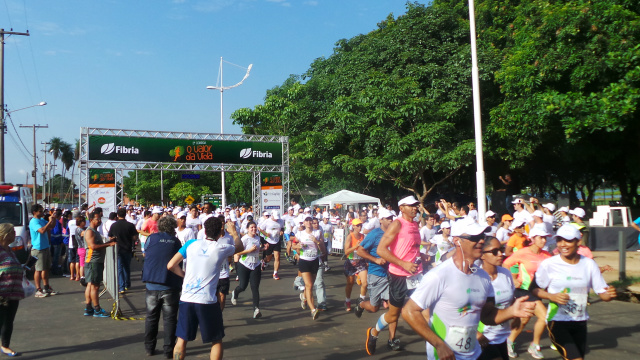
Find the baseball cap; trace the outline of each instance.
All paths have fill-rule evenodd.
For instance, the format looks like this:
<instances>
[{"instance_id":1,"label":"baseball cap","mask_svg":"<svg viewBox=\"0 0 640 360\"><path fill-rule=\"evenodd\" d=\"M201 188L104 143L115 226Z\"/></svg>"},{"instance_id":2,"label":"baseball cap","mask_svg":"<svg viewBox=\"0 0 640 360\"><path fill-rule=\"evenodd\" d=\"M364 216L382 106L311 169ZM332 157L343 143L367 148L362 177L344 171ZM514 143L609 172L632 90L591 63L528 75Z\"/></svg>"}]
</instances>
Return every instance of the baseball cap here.
<instances>
[{"instance_id":1,"label":"baseball cap","mask_svg":"<svg viewBox=\"0 0 640 360\"><path fill-rule=\"evenodd\" d=\"M307 206L304 210L304 212L309 212L312 210L308 207Z\"/></svg>"},{"instance_id":2,"label":"baseball cap","mask_svg":"<svg viewBox=\"0 0 640 360\"><path fill-rule=\"evenodd\" d=\"M504 214L501 219L502 222L507 221L511 221L515 219L510 215L508 214Z\"/></svg>"},{"instance_id":3,"label":"baseball cap","mask_svg":"<svg viewBox=\"0 0 640 360\"><path fill-rule=\"evenodd\" d=\"M177 213L176 218L188 217L187 216L188 213L185 211L181 211Z\"/></svg>"},{"instance_id":4,"label":"baseball cap","mask_svg":"<svg viewBox=\"0 0 640 360\"><path fill-rule=\"evenodd\" d=\"M540 236L547 237L552 235L553 234L549 234L544 228L540 227L534 227L530 230L529 234L530 238L533 238L535 236Z\"/></svg>"},{"instance_id":5,"label":"baseball cap","mask_svg":"<svg viewBox=\"0 0 640 360\"><path fill-rule=\"evenodd\" d=\"M512 203L513 204L523 204L525 203L523 199L519 198L517 198L513 200Z\"/></svg>"},{"instance_id":6,"label":"baseball cap","mask_svg":"<svg viewBox=\"0 0 640 360\"><path fill-rule=\"evenodd\" d=\"M566 207L562 207L557 210L560 212L564 212L568 213L570 212L569 208L565 206Z\"/></svg>"},{"instance_id":7,"label":"baseball cap","mask_svg":"<svg viewBox=\"0 0 640 360\"><path fill-rule=\"evenodd\" d=\"M520 219L516 220L514 220L510 227L510 230L513 230L520 227L525 225L526 223L526 222Z\"/></svg>"},{"instance_id":8,"label":"baseball cap","mask_svg":"<svg viewBox=\"0 0 640 360\"><path fill-rule=\"evenodd\" d=\"M398 206L407 205L414 205L419 204L419 202L414 196L410 195L402 199L398 202Z\"/></svg>"},{"instance_id":9,"label":"baseball cap","mask_svg":"<svg viewBox=\"0 0 640 360\"><path fill-rule=\"evenodd\" d=\"M488 210L485 214L485 218L490 217L492 217L496 215L496 213L490 210Z\"/></svg>"},{"instance_id":10,"label":"baseball cap","mask_svg":"<svg viewBox=\"0 0 640 360\"><path fill-rule=\"evenodd\" d=\"M544 215L542 211L538 210L537 210L532 213L532 216L536 216L542 218Z\"/></svg>"},{"instance_id":11,"label":"baseball cap","mask_svg":"<svg viewBox=\"0 0 640 360\"><path fill-rule=\"evenodd\" d=\"M153 208L152 213L153 214L162 214L164 211L162 207L158 206L157 206Z\"/></svg>"},{"instance_id":12,"label":"baseball cap","mask_svg":"<svg viewBox=\"0 0 640 360\"><path fill-rule=\"evenodd\" d=\"M442 229L447 228L451 228L451 227L450 223L445 221L440 224L440 228Z\"/></svg>"},{"instance_id":13,"label":"baseball cap","mask_svg":"<svg viewBox=\"0 0 640 360\"><path fill-rule=\"evenodd\" d=\"M270 216L271 214L270 215L268 211L263 211L263 216Z\"/></svg>"},{"instance_id":14,"label":"baseball cap","mask_svg":"<svg viewBox=\"0 0 640 360\"><path fill-rule=\"evenodd\" d=\"M455 226L452 230L451 235L455 237L468 236L475 236L482 235L490 229L490 227L481 225L475 222L471 222L460 226Z\"/></svg>"},{"instance_id":15,"label":"baseball cap","mask_svg":"<svg viewBox=\"0 0 640 360\"><path fill-rule=\"evenodd\" d=\"M354 226L362 224L362 221L360 219L356 218L357 219L352 220L351 225Z\"/></svg>"},{"instance_id":16,"label":"baseball cap","mask_svg":"<svg viewBox=\"0 0 640 360\"><path fill-rule=\"evenodd\" d=\"M556 238L560 237L562 238L571 241L580 239L582 235L581 234L579 230L575 227L569 224L568 224L561 226L556 233L557 234L553 237Z\"/></svg>"},{"instance_id":17,"label":"baseball cap","mask_svg":"<svg viewBox=\"0 0 640 360\"><path fill-rule=\"evenodd\" d=\"M586 214L584 210L581 208L578 207L574 209L570 211L569 210L569 214L572 214L578 216L579 218L583 218Z\"/></svg>"},{"instance_id":18,"label":"baseball cap","mask_svg":"<svg viewBox=\"0 0 640 360\"><path fill-rule=\"evenodd\" d=\"M393 217L393 215L389 210L385 208L382 208L378 210L378 218L381 219L391 217Z\"/></svg>"},{"instance_id":19,"label":"baseball cap","mask_svg":"<svg viewBox=\"0 0 640 360\"><path fill-rule=\"evenodd\" d=\"M548 203L541 206L548 209L552 212L555 211L556 208L554 204L552 203Z\"/></svg>"}]
</instances>

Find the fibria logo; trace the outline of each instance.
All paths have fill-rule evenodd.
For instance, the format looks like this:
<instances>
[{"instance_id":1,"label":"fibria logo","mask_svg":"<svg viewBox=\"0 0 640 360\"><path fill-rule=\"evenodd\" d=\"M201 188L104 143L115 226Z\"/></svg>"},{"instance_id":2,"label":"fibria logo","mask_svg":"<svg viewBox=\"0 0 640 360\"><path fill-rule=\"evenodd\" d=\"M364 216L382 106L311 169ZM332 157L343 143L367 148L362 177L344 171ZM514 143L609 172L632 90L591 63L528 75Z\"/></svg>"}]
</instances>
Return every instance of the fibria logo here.
<instances>
[{"instance_id":1,"label":"fibria logo","mask_svg":"<svg viewBox=\"0 0 640 360\"><path fill-rule=\"evenodd\" d=\"M115 143L110 143L102 145L101 149L101 153L107 155L111 154L115 152L117 154L139 154L139 149L135 147L131 147L115 146Z\"/></svg>"},{"instance_id":2,"label":"fibria logo","mask_svg":"<svg viewBox=\"0 0 640 360\"><path fill-rule=\"evenodd\" d=\"M246 159L251 157L258 158L271 158L273 157L272 153L267 151L264 152L260 151L252 151L252 148L245 148L240 151L240 156L241 158Z\"/></svg>"}]
</instances>

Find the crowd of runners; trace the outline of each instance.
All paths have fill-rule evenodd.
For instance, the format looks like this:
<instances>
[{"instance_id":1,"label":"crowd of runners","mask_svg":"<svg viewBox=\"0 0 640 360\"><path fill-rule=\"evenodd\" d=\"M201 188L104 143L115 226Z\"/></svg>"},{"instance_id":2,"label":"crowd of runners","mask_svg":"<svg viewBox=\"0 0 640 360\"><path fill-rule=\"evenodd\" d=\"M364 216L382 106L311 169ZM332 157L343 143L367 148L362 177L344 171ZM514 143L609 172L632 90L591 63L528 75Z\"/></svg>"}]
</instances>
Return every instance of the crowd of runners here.
<instances>
[{"instance_id":1,"label":"crowd of runners","mask_svg":"<svg viewBox=\"0 0 640 360\"><path fill-rule=\"evenodd\" d=\"M344 309L361 319L363 312L383 312L374 323L363 326L366 354L373 355L376 351L378 338L388 328L387 348L394 351L403 350L396 330L401 316L425 342L428 359L505 359L517 357L515 342L531 317L535 317L534 334L527 351L533 358L541 359L540 339L546 332L556 350L566 359L583 359L586 351L587 307L591 288L606 302L616 297L615 289L607 285L587 246L588 236L583 219L586 213L581 208L556 210L553 203L539 205L535 198L512 200L513 212L499 215L490 210L480 217L473 203L462 205L443 200L424 206L411 195L399 200L397 206L353 208L340 212L336 209L304 208L294 201L284 214L270 210L254 215L250 207L237 206L221 209L207 203L202 206L166 208L157 206L150 208L122 207L112 214L103 214L100 208L85 206L70 213L48 212L39 205L33 206L31 223L32 255L38 258L35 268L36 297L48 297L57 294L49 285L48 275L53 263L66 263L71 279L86 284L84 316L111 317L100 307L98 293L103 276L105 248L118 244L119 293L129 290L131 256L138 245L144 257L143 281L146 287L145 349L148 356L155 353L160 316L163 312L164 334L163 354L168 358L184 359L187 342L195 340L198 328L205 343L212 343L211 358L222 358L223 312L227 296L234 307L248 286L252 290L253 319L261 319L260 288L263 272L272 271L270 279L280 281L281 258L298 269L297 278L289 279L299 293L301 307L315 321L327 307L324 274L332 268L345 274ZM66 251L54 250L53 258L47 242L57 224L61 224ZM336 232L342 232L342 260L329 256L337 242Z\"/></svg>"}]
</instances>

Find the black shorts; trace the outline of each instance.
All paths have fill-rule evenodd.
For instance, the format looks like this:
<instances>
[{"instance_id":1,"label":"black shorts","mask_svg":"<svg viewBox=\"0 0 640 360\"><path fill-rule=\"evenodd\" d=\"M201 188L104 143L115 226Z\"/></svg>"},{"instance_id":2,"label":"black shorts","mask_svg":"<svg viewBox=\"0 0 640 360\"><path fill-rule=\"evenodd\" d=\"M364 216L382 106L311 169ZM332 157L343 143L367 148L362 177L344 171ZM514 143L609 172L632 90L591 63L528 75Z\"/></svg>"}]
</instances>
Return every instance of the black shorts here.
<instances>
[{"instance_id":1,"label":"black shorts","mask_svg":"<svg viewBox=\"0 0 640 360\"><path fill-rule=\"evenodd\" d=\"M318 259L312 260L306 260L300 259L298 263L299 269L300 272L303 273L307 272L308 273L317 274L319 267L319 261Z\"/></svg>"},{"instance_id":2,"label":"black shorts","mask_svg":"<svg viewBox=\"0 0 640 360\"><path fill-rule=\"evenodd\" d=\"M219 293L223 293L221 294L227 295L229 294L230 282L229 278L220 278L218 282L217 291Z\"/></svg>"},{"instance_id":3,"label":"black shorts","mask_svg":"<svg viewBox=\"0 0 640 360\"><path fill-rule=\"evenodd\" d=\"M223 321L222 312L218 303L210 304L201 304L185 302L180 302L178 320L176 332L176 336L188 341L193 341L196 337L199 326L203 343L220 342L225 335Z\"/></svg>"},{"instance_id":4,"label":"black shorts","mask_svg":"<svg viewBox=\"0 0 640 360\"><path fill-rule=\"evenodd\" d=\"M67 254L68 263L78 263L79 261L78 253L76 248L69 248Z\"/></svg>"},{"instance_id":5,"label":"black shorts","mask_svg":"<svg viewBox=\"0 0 640 360\"><path fill-rule=\"evenodd\" d=\"M415 289L411 290L407 289L406 281L407 277L404 276L400 276L389 273L388 275L389 283L389 301L390 305L398 308L402 308L405 302L405 298L411 295Z\"/></svg>"},{"instance_id":6,"label":"black shorts","mask_svg":"<svg viewBox=\"0 0 640 360\"><path fill-rule=\"evenodd\" d=\"M481 354L477 360L494 360L496 359L509 360L508 352L507 347L506 340L499 344L489 344L483 348Z\"/></svg>"},{"instance_id":7,"label":"black shorts","mask_svg":"<svg viewBox=\"0 0 640 360\"><path fill-rule=\"evenodd\" d=\"M587 340L587 321L552 321L547 324L550 339L556 347L561 356L567 359L584 358L586 352Z\"/></svg>"},{"instance_id":8,"label":"black shorts","mask_svg":"<svg viewBox=\"0 0 640 360\"><path fill-rule=\"evenodd\" d=\"M85 278L86 282L95 285L99 286L103 279L104 263L93 262L85 263Z\"/></svg>"},{"instance_id":9,"label":"black shorts","mask_svg":"<svg viewBox=\"0 0 640 360\"><path fill-rule=\"evenodd\" d=\"M268 248L262 253L266 256L272 255L274 251L276 251L280 252L281 250L281 242L279 242L275 244L268 243Z\"/></svg>"},{"instance_id":10,"label":"black shorts","mask_svg":"<svg viewBox=\"0 0 640 360\"><path fill-rule=\"evenodd\" d=\"M534 295L533 294L530 290L526 290L518 288L519 289L515 289L514 294L514 298L516 299L520 297L527 296L529 298L525 301L527 302L533 302L541 300L540 298Z\"/></svg>"}]
</instances>

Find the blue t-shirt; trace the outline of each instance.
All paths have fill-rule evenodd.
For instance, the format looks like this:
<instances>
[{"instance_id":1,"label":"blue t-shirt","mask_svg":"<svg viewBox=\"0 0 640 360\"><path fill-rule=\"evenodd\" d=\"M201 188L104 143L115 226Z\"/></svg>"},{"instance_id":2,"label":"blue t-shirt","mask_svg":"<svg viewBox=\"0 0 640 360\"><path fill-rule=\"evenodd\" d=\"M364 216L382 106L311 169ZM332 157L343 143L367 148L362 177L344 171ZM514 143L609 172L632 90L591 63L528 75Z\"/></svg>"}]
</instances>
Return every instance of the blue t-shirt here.
<instances>
[{"instance_id":1,"label":"blue t-shirt","mask_svg":"<svg viewBox=\"0 0 640 360\"><path fill-rule=\"evenodd\" d=\"M36 250L41 250L49 248L50 244L47 232L41 233L37 231L48 223L43 217L39 219L34 217L30 220L29 225L30 232L31 238L32 248Z\"/></svg>"},{"instance_id":2,"label":"blue t-shirt","mask_svg":"<svg viewBox=\"0 0 640 360\"><path fill-rule=\"evenodd\" d=\"M635 224L640 226L640 217L638 217L638 218L634 220L634 222ZM638 242L640 245L640 233L638 236Z\"/></svg>"},{"instance_id":3,"label":"blue t-shirt","mask_svg":"<svg viewBox=\"0 0 640 360\"><path fill-rule=\"evenodd\" d=\"M369 252L369 254L376 258L381 258L377 253L377 248L384 233L380 228L376 228L367 234L365 238L360 244L363 248ZM381 277L387 277L387 270L385 266L381 266L372 262L369 262L368 273L374 275Z\"/></svg>"}]
</instances>

